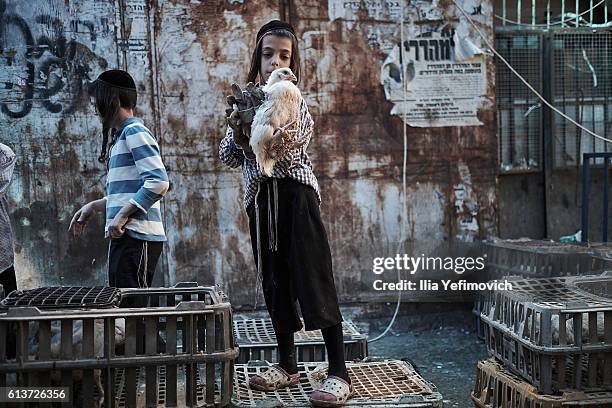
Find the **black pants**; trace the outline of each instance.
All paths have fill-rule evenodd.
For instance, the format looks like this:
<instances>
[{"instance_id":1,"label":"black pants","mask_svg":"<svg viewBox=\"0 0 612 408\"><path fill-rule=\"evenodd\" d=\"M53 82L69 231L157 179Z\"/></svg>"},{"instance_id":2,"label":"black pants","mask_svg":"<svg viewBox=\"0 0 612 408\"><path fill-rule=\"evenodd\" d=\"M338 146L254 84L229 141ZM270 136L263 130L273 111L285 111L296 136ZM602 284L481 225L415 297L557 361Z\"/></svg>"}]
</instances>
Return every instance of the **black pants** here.
<instances>
[{"instance_id":1,"label":"black pants","mask_svg":"<svg viewBox=\"0 0 612 408\"><path fill-rule=\"evenodd\" d=\"M163 243L155 241L146 241L134 238L125 233L121 238L111 240L109 251L109 286L123 288L142 288L151 286L157 263L162 251ZM143 296L128 296L122 298L120 307L131 308L143 308L148 306L148 299ZM139 319L136 324L136 353L144 353L145 331L144 323ZM161 352L160 339L158 334L158 351Z\"/></svg>"},{"instance_id":2,"label":"black pants","mask_svg":"<svg viewBox=\"0 0 612 408\"><path fill-rule=\"evenodd\" d=\"M4 296L8 296L9 293L17 289L16 282L16 277L14 267L13 265L2 272L0 272L0 285L2 285L4 292ZM9 328L5 334L0 333L0 336L5 336L6 352L6 359L14 359L16 355L16 324L9 324ZM2 300L1 295L0 300Z\"/></svg>"},{"instance_id":3,"label":"black pants","mask_svg":"<svg viewBox=\"0 0 612 408\"><path fill-rule=\"evenodd\" d=\"M14 267L13 265L2 272L0 272L0 285L2 285L4 292L4 296L8 296L9 293L17 289L16 281L16 277Z\"/></svg>"},{"instance_id":4,"label":"black pants","mask_svg":"<svg viewBox=\"0 0 612 408\"><path fill-rule=\"evenodd\" d=\"M331 254L325 229L321 220L316 193L313 188L289 178L269 179L261 183L257 201L259 208L259 235L260 247L258 252L257 239L256 208L252 203L247 209L249 220L251 240L256 263L260 252L263 290L265 301L276 333L292 333L300 330L302 326L298 315L296 300L299 304L306 330L324 329L342 322L332 271ZM277 205L275 205L274 179L277 184Z\"/></svg>"},{"instance_id":5,"label":"black pants","mask_svg":"<svg viewBox=\"0 0 612 408\"><path fill-rule=\"evenodd\" d=\"M108 271L109 283L110 287L127 288L149 287L152 283L154 272L163 247L163 243L154 241L146 241L134 238L125 233L121 238L111 240L109 252L109 267Z\"/></svg>"}]
</instances>

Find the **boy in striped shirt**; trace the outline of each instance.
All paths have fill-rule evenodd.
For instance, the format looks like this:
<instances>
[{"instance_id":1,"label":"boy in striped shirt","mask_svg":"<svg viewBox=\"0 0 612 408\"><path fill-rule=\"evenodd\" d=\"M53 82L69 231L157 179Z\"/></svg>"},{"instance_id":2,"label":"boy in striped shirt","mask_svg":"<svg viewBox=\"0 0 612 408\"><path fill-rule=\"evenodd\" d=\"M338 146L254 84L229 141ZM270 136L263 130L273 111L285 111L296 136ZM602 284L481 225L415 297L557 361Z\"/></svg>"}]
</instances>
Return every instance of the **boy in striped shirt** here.
<instances>
[{"instance_id":1,"label":"boy in striped shirt","mask_svg":"<svg viewBox=\"0 0 612 408\"><path fill-rule=\"evenodd\" d=\"M141 119L134 117L137 95L134 80L126 71L110 70L101 74L95 82L95 106L103 125L102 152L98 161L107 164L106 196L88 203L75 213L69 228L75 235L80 235L89 219L98 211L106 211L105 237L110 238L108 279L111 287L149 287L166 237L159 202L168 189L169 183L156 138L144 125Z\"/></svg>"}]
</instances>

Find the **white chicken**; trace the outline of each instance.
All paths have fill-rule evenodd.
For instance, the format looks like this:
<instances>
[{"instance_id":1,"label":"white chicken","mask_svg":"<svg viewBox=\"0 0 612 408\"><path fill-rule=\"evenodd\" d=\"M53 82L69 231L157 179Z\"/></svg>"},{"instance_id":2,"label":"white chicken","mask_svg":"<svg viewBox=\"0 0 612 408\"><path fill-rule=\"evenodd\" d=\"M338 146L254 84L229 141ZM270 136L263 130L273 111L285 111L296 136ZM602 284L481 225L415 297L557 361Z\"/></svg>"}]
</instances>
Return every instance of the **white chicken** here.
<instances>
[{"instance_id":1,"label":"white chicken","mask_svg":"<svg viewBox=\"0 0 612 408\"><path fill-rule=\"evenodd\" d=\"M289 130L290 126L299 129L300 104L302 99L301 92L293 82L298 80L290 68L279 68L272 72L266 84L262 89L266 95L264 102L257 110L251 126L251 135L249 144L255 154L257 162L264 175L271 176L274 165L289 150L301 147L306 140L294 141L292 135L298 130Z\"/></svg>"}]
</instances>

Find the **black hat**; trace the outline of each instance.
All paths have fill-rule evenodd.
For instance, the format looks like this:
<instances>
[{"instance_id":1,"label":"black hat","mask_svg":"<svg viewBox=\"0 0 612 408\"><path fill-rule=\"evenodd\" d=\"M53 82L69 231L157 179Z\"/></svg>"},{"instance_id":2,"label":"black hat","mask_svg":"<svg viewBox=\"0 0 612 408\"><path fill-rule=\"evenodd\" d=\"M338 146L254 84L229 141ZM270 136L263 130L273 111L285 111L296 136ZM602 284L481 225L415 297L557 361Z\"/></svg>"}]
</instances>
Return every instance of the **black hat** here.
<instances>
[{"instance_id":1,"label":"black hat","mask_svg":"<svg viewBox=\"0 0 612 408\"><path fill-rule=\"evenodd\" d=\"M123 88L131 90L136 90L136 86L134 81L128 72L121 70L109 70L104 72L98 76L97 81L101 82L114 87Z\"/></svg>"},{"instance_id":2,"label":"black hat","mask_svg":"<svg viewBox=\"0 0 612 408\"><path fill-rule=\"evenodd\" d=\"M256 39L258 44L260 40L264 35L273 30L277 30L282 29L289 31L295 37L296 35L292 25L286 22L279 20L272 20L262 26L258 32Z\"/></svg>"}]
</instances>

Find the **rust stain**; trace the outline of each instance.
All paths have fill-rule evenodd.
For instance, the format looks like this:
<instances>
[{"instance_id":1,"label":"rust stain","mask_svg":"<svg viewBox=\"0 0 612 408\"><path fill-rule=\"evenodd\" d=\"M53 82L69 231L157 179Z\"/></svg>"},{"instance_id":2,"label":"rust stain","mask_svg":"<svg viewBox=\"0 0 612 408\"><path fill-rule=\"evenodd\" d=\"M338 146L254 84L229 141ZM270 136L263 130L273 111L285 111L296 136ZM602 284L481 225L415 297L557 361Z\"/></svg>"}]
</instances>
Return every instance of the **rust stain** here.
<instances>
[{"instance_id":1,"label":"rust stain","mask_svg":"<svg viewBox=\"0 0 612 408\"><path fill-rule=\"evenodd\" d=\"M91 278L103 276L106 244L101 236L103 218L95 220L82 240L69 239L66 231L70 216L83 202L104 195L104 169L96 160L99 149L99 121L88 107L88 97L84 89L100 70L124 63L139 76L137 82L142 95L139 112L158 135L173 188L165 200L165 221L173 229L165 248L166 264L175 280L196 280L204 284L222 283L235 305L252 304L256 289L243 283L255 279L247 216L242 207L241 171L226 168L218 161L218 145L225 132L223 121L224 99L232 82L244 82L257 29L268 20L283 15L293 23L300 39L303 69L302 89L315 121L315 133L309 149L322 190L322 212L334 258L335 276L341 298L356 297L368 290L367 283L372 277L370 259L395 250L403 213L398 209L402 178L404 125L398 116L390 116L391 107L380 84L380 67L387 54L384 42L399 42L397 21L371 18L364 6L357 10L355 21L330 20L328 2L240 1L215 0L198 2L175 0L158 5L144 0L130 0L135 11L144 10L140 20L134 17L128 24L131 36L142 34L145 51L128 51L128 61L122 61L122 50L111 35L118 26L114 8L107 8L108 16L91 16L96 38L95 49L89 33L75 33L79 45L73 46L74 56L83 64L70 66L62 93L51 97L75 108L68 114L48 111L43 105L45 98L35 93L30 115L8 119L9 130L0 130L0 135L13 143L20 157L16 173L20 179L12 191L12 219L20 262L46 283L75 280L84 269ZM479 205L477 239L496 232L496 199L497 147L494 104L494 62L487 61L489 105L477 113L483 127L407 128L407 165L406 252L428 250L443 254L459 231L459 222L468 216L466 208L456 209L454 186L463 182L457 163L463 161L469 169L473 201ZM11 69L21 62L22 47L5 48L0 63ZM413 215L424 205L416 198L440 204L440 212L430 216ZM441 0L437 3L446 23L455 21L452 0ZM90 0L70 1L71 18L80 19L75 10L87 10ZM36 40L39 36L34 15L23 15ZM440 239L434 243L420 231L432 230ZM25 98L21 93L11 108L16 110ZM421 28L441 22L414 21ZM143 28L138 21L151 22Z\"/></svg>"}]
</instances>

